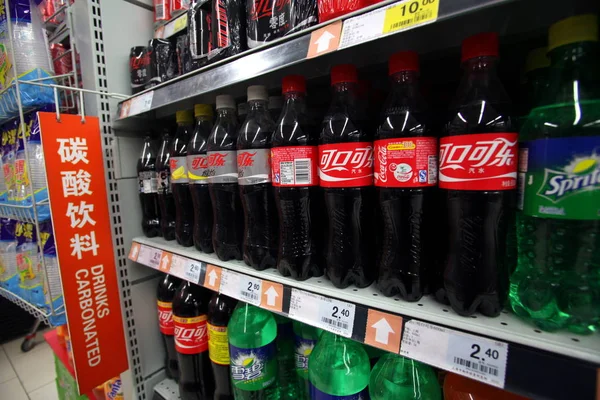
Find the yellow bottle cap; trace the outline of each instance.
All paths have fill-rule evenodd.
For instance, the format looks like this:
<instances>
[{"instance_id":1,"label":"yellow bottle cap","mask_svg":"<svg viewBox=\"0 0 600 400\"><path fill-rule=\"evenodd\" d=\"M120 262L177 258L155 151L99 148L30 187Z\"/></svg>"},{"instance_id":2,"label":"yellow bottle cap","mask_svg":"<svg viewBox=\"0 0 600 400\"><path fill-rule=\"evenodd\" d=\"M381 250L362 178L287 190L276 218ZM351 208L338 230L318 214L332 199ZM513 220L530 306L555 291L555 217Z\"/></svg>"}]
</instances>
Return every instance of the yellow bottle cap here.
<instances>
[{"instance_id":1,"label":"yellow bottle cap","mask_svg":"<svg viewBox=\"0 0 600 400\"><path fill-rule=\"evenodd\" d=\"M594 41L598 41L598 17L593 14L585 14L566 18L550 26L549 30L548 45L548 52L560 46L566 45L579 42Z\"/></svg>"},{"instance_id":2,"label":"yellow bottle cap","mask_svg":"<svg viewBox=\"0 0 600 400\"><path fill-rule=\"evenodd\" d=\"M193 123L194 119L193 115L191 111L192 110L184 110L180 111L176 111L176 122L179 123Z\"/></svg>"},{"instance_id":3,"label":"yellow bottle cap","mask_svg":"<svg viewBox=\"0 0 600 400\"><path fill-rule=\"evenodd\" d=\"M203 116L212 117L213 113L212 106L208 104L197 104L195 105L194 106L194 116L196 117Z\"/></svg>"},{"instance_id":4,"label":"yellow bottle cap","mask_svg":"<svg viewBox=\"0 0 600 400\"><path fill-rule=\"evenodd\" d=\"M547 55L547 47L541 47L532 50L528 53L525 65L525 71L526 73L537 69L549 67L550 65L550 61Z\"/></svg>"}]
</instances>

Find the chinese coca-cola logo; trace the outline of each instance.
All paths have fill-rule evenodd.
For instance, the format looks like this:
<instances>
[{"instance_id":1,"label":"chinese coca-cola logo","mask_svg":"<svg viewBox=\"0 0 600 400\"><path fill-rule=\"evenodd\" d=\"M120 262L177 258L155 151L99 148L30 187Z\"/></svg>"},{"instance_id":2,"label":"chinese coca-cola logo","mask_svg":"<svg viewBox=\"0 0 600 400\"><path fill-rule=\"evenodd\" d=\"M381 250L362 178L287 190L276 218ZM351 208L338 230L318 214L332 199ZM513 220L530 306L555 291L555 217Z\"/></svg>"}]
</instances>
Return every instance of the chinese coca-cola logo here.
<instances>
[{"instance_id":1,"label":"chinese coca-cola logo","mask_svg":"<svg viewBox=\"0 0 600 400\"><path fill-rule=\"evenodd\" d=\"M131 57L130 60L130 66L131 70L136 70L147 67L150 63L150 56L151 52L145 51L141 57Z\"/></svg>"},{"instance_id":2,"label":"chinese coca-cola logo","mask_svg":"<svg viewBox=\"0 0 600 400\"><path fill-rule=\"evenodd\" d=\"M175 326L175 335L177 339L181 343L186 343L193 344L198 341L202 338L207 334L206 324L202 324L204 325L200 325L187 328L182 326Z\"/></svg>"},{"instance_id":3,"label":"chinese coca-cola logo","mask_svg":"<svg viewBox=\"0 0 600 400\"><path fill-rule=\"evenodd\" d=\"M379 146L378 149L378 153L377 155L380 166L379 171L379 178L378 176L379 181L383 182L384 184L387 180L387 175L386 171L387 165L387 150L386 146Z\"/></svg>"},{"instance_id":4,"label":"chinese coca-cola logo","mask_svg":"<svg viewBox=\"0 0 600 400\"><path fill-rule=\"evenodd\" d=\"M204 169L208 168L209 164L209 162L208 157L204 157L202 156L200 157L195 157L192 162L192 168L195 169Z\"/></svg>"},{"instance_id":5,"label":"chinese coca-cola logo","mask_svg":"<svg viewBox=\"0 0 600 400\"><path fill-rule=\"evenodd\" d=\"M181 353L188 354L200 353L207 350L208 339L206 321L206 320L201 322L186 324L175 324L175 342L177 350Z\"/></svg>"},{"instance_id":6,"label":"chinese coca-cola logo","mask_svg":"<svg viewBox=\"0 0 600 400\"><path fill-rule=\"evenodd\" d=\"M208 166L212 167L219 166L224 166L226 161L226 158L227 154L225 153L210 153L207 158L207 160Z\"/></svg>"},{"instance_id":7,"label":"chinese coca-cola logo","mask_svg":"<svg viewBox=\"0 0 600 400\"><path fill-rule=\"evenodd\" d=\"M253 21L267 17L267 18L271 17L274 13L279 14L283 10L285 6L291 4L291 0L260 0L256 0L252 9L250 13L250 19ZM275 4L271 4L274 1Z\"/></svg>"},{"instance_id":8,"label":"chinese coca-cola logo","mask_svg":"<svg viewBox=\"0 0 600 400\"><path fill-rule=\"evenodd\" d=\"M491 190L510 189L516 187L516 171L517 133L490 133L484 134L461 135L446 137L440 140L439 177L441 187L471 190Z\"/></svg>"},{"instance_id":9,"label":"chinese coca-cola logo","mask_svg":"<svg viewBox=\"0 0 600 400\"><path fill-rule=\"evenodd\" d=\"M353 143L343 143L323 145L319 146L319 174L322 186L346 187L371 185L373 178L373 147L371 143L367 142L357 142Z\"/></svg>"},{"instance_id":10,"label":"chinese coca-cola logo","mask_svg":"<svg viewBox=\"0 0 600 400\"><path fill-rule=\"evenodd\" d=\"M256 152L252 153L248 152L239 152L237 157L237 161L238 167L252 167L254 164L254 157L257 153Z\"/></svg>"},{"instance_id":11,"label":"chinese coca-cola logo","mask_svg":"<svg viewBox=\"0 0 600 400\"><path fill-rule=\"evenodd\" d=\"M168 309L158 309L158 313L159 325L163 327L169 327L173 326L172 314L172 310Z\"/></svg>"}]
</instances>

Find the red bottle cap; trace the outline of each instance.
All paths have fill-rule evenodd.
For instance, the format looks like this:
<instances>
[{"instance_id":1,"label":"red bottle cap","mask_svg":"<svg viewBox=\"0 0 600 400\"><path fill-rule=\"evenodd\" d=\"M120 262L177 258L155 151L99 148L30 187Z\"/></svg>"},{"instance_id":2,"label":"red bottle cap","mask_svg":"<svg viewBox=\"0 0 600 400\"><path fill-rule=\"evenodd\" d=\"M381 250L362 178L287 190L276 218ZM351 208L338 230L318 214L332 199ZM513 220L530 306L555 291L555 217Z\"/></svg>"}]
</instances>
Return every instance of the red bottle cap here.
<instances>
[{"instance_id":1,"label":"red bottle cap","mask_svg":"<svg viewBox=\"0 0 600 400\"><path fill-rule=\"evenodd\" d=\"M331 85L334 85L338 83L345 82L357 82L357 71L355 66L351 64L343 64L332 67L331 72Z\"/></svg>"},{"instance_id":2,"label":"red bottle cap","mask_svg":"<svg viewBox=\"0 0 600 400\"><path fill-rule=\"evenodd\" d=\"M300 75L288 75L283 78L282 83L282 93L285 94L291 92L299 92L306 93L306 87L305 78Z\"/></svg>"},{"instance_id":3,"label":"red bottle cap","mask_svg":"<svg viewBox=\"0 0 600 400\"><path fill-rule=\"evenodd\" d=\"M465 39L462 44L462 56L461 61L463 62L472 58L484 56L498 56L499 53L498 48L498 34L494 32L487 32L474 35Z\"/></svg>"},{"instance_id":4,"label":"red bottle cap","mask_svg":"<svg viewBox=\"0 0 600 400\"><path fill-rule=\"evenodd\" d=\"M419 61L418 54L413 51L403 51L391 55L388 64L389 76L399 72L404 71L419 71Z\"/></svg>"}]
</instances>

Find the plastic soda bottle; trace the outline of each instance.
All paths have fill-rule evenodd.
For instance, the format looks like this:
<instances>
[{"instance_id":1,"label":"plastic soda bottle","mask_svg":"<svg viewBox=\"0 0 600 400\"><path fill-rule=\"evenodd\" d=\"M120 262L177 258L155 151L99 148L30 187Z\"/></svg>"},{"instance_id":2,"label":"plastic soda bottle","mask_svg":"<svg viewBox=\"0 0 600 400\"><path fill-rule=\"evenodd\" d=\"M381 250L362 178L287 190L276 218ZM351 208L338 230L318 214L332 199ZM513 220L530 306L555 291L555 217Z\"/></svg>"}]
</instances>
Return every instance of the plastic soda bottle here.
<instances>
[{"instance_id":1,"label":"plastic soda bottle","mask_svg":"<svg viewBox=\"0 0 600 400\"><path fill-rule=\"evenodd\" d=\"M228 326L231 373L234 396L236 400L272 400L279 399L279 390L277 380L278 369L277 364L277 325L273 316L270 312L248 304L240 302L234 311Z\"/></svg>"},{"instance_id":2,"label":"plastic soda bottle","mask_svg":"<svg viewBox=\"0 0 600 400\"><path fill-rule=\"evenodd\" d=\"M227 326L238 301L221 293L215 293L212 297L208 305L208 345L209 357L211 361L215 383L215 390L213 400L233 400L233 394L231 388L231 380L229 368L230 356L229 358L228 335Z\"/></svg>"},{"instance_id":3,"label":"plastic soda bottle","mask_svg":"<svg viewBox=\"0 0 600 400\"><path fill-rule=\"evenodd\" d=\"M527 400L527 398L490 385L452 373L448 373L445 378L443 388L444 396L444 400Z\"/></svg>"},{"instance_id":4,"label":"plastic soda bottle","mask_svg":"<svg viewBox=\"0 0 600 400\"><path fill-rule=\"evenodd\" d=\"M157 181L157 194L160 213L160 227L162 236L166 240L175 240L175 205L173 195L171 188L170 175L170 162L169 164L170 151L169 153L171 138L169 132L165 129L162 135L161 144L156 163Z\"/></svg>"},{"instance_id":5,"label":"plastic soda bottle","mask_svg":"<svg viewBox=\"0 0 600 400\"><path fill-rule=\"evenodd\" d=\"M511 306L517 314L531 320L542 329L550 331L565 328L577 333L592 333L600 327L600 226L600 124L600 47L598 41L598 20L596 15L589 14L567 18L552 25L549 30L548 48L551 65L545 104L533 109L521 130L519 166L520 191L517 235L518 239L518 267L511 277L510 296Z\"/></svg>"},{"instance_id":6,"label":"plastic soda bottle","mask_svg":"<svg viewBox=\"0 0 600 400\"><path fill-rule=\"evenodd\" d=\"M298 398L302 400L308 399L310 391L308 376L308 368L309 360L319 337L323 332L322 330L294 320L293 324L295 351L295 368L298 392Z\"/></svg>"},{"instance_id":7,"label":"plastic soda bottle","mask_svg":"<svg viewBox=\"0 0 600 400\"><path fill-rule=\"evenodd\" d=\"M146 136L144 140L142 151L137 164L137 168L139 188L139 197L142 208L142 230L145 236L150 237L155 237L160 235L160 217L157 192L157 179L156 164L157 150L150 136Z\"/></svg>"},{"instance_id":8,"label":"plastic soda bottle","mask_svg":"<svg viewBox=\"0 0 600 400\"><path fill-rule=\"evenodd\" d=\"M356 400L368 398L368 388L370 372L370 365L369 358L362 344L329 332L323 332L311 355L309 366L310 398L314 400Z\"/></svg>"},{"instance_id":9,"label":"plastic soda bottle","mask_svg":"<svg viewBox=\"0 0 600 400\"><path fill-rule=\"evenodd\" d=\"M179 377L179 371L177 355L175 348L175 328L173 320L173 300L176 291L181 283L181 279L167 274L165 274L159 281L157 292L157 304L159 327L165 349L165 368L167 377L178 381Z\"/></svg>"},{"instance_id":10,"label":"plastic soda bottle","mask_svg":"<svg viewBox=\"0 0 600 400\"><path fill-rule=\"evenodd\" d=\"M441 400L441 392L437 377L433 369L429 366L393 353L388 353L381 357L374 367L370 377L369 392L372 400L387 400L391 399L414 400Z\"/></svg>"},{"instance_id":11,"label":"plastic soda bottle","mask_svg":"<svg viewBox=\"0 0 600 400\"><path fill-rule=\"evenodd\" d=\"M298 393L296 376L295 371L295 345L293 325L293 321L286 317L273 313L275 319L277 324L277 337L276 341L277 345L278 377L281 399L297 400Z\"/></svg>"}]
</instances>

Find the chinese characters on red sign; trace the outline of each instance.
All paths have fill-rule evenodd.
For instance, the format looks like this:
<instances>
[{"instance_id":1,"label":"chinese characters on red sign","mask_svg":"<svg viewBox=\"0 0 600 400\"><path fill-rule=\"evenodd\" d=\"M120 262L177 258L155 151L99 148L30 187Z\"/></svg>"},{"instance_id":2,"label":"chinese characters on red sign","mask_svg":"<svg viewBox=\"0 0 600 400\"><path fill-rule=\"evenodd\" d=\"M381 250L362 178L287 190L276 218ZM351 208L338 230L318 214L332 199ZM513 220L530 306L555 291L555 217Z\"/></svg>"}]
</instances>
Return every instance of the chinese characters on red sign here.
<instances>
[{"instance_id":1,"label":"chinese characters on red sign","mask_svg":"<svg viewBox=\"0 0 600 400\"><path fill-rule=\"evenodd\" d=\"M75 371L80 393L87 393L97 386L125 371L128 366L111 232L98 118L86 117L86 123L82 124L79 116L62 115L59 123L53 113L39 113L51 209L64 296L74 358Z\"/></svg>"}]
</instances>

